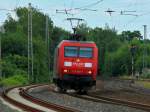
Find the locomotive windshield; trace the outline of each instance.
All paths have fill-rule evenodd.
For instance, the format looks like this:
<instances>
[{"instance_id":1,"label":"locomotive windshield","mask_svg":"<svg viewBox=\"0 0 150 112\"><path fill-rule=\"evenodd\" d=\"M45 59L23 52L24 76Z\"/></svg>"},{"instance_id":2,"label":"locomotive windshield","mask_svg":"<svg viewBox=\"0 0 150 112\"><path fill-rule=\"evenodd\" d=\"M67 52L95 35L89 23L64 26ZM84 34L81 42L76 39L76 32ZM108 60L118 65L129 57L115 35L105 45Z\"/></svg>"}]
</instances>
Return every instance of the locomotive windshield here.
<instances>
[{"instance_id":1,"label":"locomotive windshield","mask_svg":"<svg viewBox=\"0 0 150 112\"><path fill-rule=\"evenodd\" d=\"M78 47L65 47L65 57L77 57L78 55Z\"/></svg>"},{"instance_id":2,"label":"locomotive windshield","mask_svg":"<svg viewBox=\"0 0 150 112\"><path fill-rule=\"evenodd\" d=\"M88 58L92 58L93 53L93 49L88 47L76 47L68 46L70 47L65 47L65 54L64 52L65 57L75 57Z\"/></svg>"},{"instance_id":3,"label":"locomotive windshield","mask_svg":"<svg viewBox=\"0 0 150 112\"><path fill-rule=\"evenodd\" d=\"M79 53L79 57L92 58L92 48L80 48Z\"/></svg>"}]
</instances>

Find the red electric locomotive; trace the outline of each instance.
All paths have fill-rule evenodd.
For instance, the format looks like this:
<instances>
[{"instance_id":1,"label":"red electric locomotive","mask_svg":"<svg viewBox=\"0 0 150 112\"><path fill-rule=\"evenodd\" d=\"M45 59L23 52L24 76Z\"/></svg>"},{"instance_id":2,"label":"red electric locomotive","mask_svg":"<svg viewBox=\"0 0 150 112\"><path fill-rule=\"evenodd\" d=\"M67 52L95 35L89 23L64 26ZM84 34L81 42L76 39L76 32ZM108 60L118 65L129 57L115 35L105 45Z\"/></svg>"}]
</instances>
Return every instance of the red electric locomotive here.
<instances>
[{"instance_id":1,"label":"red electric locomotive","mask_svg":"<svg viewBox=\"0 0 150 112\"><path fill-rule=\"evenodd\" d=\"M62 90L65 91L68 89L74 89L78 91L86 91L96 84L97 67L98 63L98 50L96 44L93 42L75 41L67 40L63 40L57 47L55 51L54 68L54 76L53 80L56 85Z\"/></svg>"}]
</instances>

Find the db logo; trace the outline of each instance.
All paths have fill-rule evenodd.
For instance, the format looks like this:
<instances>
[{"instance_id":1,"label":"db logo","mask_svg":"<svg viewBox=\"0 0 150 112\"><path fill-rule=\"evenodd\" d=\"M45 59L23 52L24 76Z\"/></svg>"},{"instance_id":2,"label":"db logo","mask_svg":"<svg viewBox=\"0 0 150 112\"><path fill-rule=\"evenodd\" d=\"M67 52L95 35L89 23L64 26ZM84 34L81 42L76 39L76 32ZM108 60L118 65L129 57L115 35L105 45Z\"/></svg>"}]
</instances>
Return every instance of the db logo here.
<instances>
[{"instance_id":1,"label":"db logo","mask_svg":"<svg viewBox=\"0 0 150 112\"><path fill-rule=\"evenodd\" d=\"M84 67L84 63L81 63L73 62L73 66L82 67Z\"/></svg>"}]
</instances>

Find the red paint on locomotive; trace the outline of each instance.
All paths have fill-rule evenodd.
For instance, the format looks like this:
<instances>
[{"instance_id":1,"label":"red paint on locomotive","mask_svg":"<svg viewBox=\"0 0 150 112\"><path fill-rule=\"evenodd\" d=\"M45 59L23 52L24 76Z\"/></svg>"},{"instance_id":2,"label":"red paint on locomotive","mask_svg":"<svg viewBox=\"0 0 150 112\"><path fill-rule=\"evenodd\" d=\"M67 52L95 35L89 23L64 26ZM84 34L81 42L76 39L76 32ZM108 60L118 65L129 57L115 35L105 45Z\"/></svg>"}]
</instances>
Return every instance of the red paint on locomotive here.
<instances>
[{"instance_id":1,"label":"red paint on locomotive","mask_svg":"<svg viewBox=\"0 0 150 112\"><path fill-rule=\"evenodd\" d=\"M57 47L55 51L54 68L54 83L59 87L62 89L67 89L69 88L78 90L88 88L94 86L96 83L97 68L98 62L98 50L96 44L93 42L72 41L68 40L63 40Z\"/></svg>"}]
</instances>

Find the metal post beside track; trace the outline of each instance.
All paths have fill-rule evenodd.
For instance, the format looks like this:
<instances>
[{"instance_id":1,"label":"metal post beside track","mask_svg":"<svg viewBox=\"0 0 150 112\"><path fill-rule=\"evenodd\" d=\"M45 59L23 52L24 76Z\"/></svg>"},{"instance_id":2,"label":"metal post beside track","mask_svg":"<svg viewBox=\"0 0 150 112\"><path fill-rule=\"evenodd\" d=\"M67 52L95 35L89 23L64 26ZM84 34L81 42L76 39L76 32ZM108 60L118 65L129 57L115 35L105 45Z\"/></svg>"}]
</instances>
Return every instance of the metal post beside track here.
<instances>
[{"instance_id":1,"label":"metal post beside track","mask_svg":"<svg viewBox=\"0 0 150 112\"><path fill-rule=\"evenodd\" d=\"M32 32L32 10L31 3L29 3L28 12L28 79L29 81L33 81L33 73L34 75L33 70L33 47Z\"/></svg>"},{"instance_id":2,"label":"metal post beside track","mask_svg":"<svg viewBox=\"0 0 150 112\"><path fill-rule=\"evenodd\" d=\"M132 78L134 82L134 58L137 46L133 45L132 44L130 50L131 54L131 58L132 70Z\"/></svg>"}]
</instances>

